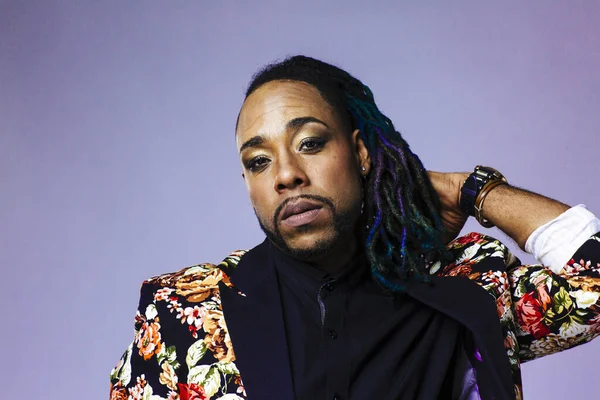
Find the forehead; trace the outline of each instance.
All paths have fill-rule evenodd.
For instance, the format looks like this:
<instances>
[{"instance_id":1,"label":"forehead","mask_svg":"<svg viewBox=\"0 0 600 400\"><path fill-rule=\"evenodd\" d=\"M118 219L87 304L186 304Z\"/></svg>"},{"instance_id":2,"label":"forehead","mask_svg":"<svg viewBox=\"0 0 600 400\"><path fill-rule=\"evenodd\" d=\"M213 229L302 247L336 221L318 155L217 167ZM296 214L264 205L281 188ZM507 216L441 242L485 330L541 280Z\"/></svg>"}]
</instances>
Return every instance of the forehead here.
<instances>
[{"instance_id":1,"label":"forehead","mask_svg":"<svg viewBox=\"0 0 600 400\"><path fill-rule=\"evenodd\" d=\"M315 117L332 126L337 123L334 111L330 104L326 102L318 90L313 86L307 83L294 81L271 81L261 86L252 93L245 101L240 112L236 136L238 143L244 138L259 134L278 132L282 130L288 120L299 117Z\"/></svg>"}]
</instances>

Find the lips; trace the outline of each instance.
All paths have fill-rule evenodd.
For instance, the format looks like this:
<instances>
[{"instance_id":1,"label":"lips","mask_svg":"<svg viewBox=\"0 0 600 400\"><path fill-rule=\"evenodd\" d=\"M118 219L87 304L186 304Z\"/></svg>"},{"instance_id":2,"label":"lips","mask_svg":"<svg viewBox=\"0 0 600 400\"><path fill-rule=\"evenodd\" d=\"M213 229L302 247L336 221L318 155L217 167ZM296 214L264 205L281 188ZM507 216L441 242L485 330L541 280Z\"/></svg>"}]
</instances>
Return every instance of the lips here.
<instances>
[{"instance_id":1,"label":"lips","mask_svg":"<svg viewBox=\"0 0 600 400\"><path fill-rule=\"evenodd\" d=\"M281 211L281 220L284 221L291 217L311 211L321 209L323 206L320 204L312 201L304 200L300 200L300 201L288 203Z\"/></svg>"}]
</instances>

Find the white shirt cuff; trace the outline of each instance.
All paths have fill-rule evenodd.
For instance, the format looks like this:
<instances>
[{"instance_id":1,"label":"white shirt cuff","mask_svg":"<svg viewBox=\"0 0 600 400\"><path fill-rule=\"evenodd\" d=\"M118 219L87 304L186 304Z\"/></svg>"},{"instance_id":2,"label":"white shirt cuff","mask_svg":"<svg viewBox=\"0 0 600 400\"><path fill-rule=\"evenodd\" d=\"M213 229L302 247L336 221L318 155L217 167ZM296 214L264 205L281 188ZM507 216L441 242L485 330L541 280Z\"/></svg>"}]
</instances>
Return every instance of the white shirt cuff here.
<instances>
[{"instance_id":1,"label":"white shirt cuff","mask_svg":"<svg viewBox=\"0 0 600 400\"><path fill-rule=\"evenodd\" d=\"M525 251L531 254L543 265L549 268L555 273L559 273L574 254L593 234L600 232L600 219L596 218L594 214L587 210L586 205L580 204L566 211L553 220L537 228L528 238L525 245Z\"/></svg>"}]
</instances>

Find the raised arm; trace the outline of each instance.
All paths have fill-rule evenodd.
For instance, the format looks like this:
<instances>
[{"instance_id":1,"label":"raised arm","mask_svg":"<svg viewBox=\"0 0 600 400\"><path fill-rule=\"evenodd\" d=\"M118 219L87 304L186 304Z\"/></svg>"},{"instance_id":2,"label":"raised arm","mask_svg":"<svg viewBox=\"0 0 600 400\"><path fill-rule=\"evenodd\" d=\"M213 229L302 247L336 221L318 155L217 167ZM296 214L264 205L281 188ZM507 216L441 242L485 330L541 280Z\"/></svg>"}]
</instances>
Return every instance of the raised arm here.
<instances>
[{"instance_id":1,"label":"raised arm","mask_svg":"<svg viewBox=\"0 0 600 400\"><path fill-rule=\"evenodd\" d=\"M560 202L526 190L506 185L501 185L493 189L487 196L483 208L483 216L515 241L521 249L525 250L526 241L535 230L554 219L570 208L570 207Z\"/></svg>"},{"instance_id":2,"label":"raised arm","mask_svg":"<svg viewBox=\"0 0 600 400\"><path fill-rule=\"evenodd\" d=\"M514 240L524 250L525 244L530 235L539 227L547 223L569 209L569 206L547 197L505 184L493 188L485 198L482 209L483 216ZM469 177L470 173L444 173L429 171L429 176L433 186L439 196L441 205L440 213L445 226L449 232L448 241L456 237L464 225L469 215L462 211L460 207L461 189L465 180Z\"/></svg>"},{"instance_id":3,"label":"raised arm","mask_svg":"<svg viewBox=\"0 0 600 400\"><path fill-rule=\"evenodd\" d=\"M569 348L587 342L600 334L600 221L582 205L570 208L562 203L534 193L507 185L499 185L489 192L482 208L483 217L502 230L541 263L537 265L523 265L503 246L511 297L505 301L511 305L518 343L519 359L526 361ZM460 187L469 174L459 173L451 174L429 173L442 202L442 217L451 233L460 231L468 216L459 209Z\"/></svg>"}]
</instances>

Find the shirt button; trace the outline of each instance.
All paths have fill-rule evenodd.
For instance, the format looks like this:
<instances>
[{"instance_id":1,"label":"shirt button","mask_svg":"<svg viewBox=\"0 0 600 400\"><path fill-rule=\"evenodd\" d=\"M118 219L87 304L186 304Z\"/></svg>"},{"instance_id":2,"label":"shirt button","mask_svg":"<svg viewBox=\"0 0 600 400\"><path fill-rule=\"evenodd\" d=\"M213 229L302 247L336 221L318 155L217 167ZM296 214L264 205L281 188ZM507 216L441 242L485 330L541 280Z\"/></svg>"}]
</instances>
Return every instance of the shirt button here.
<instances>
[{"instance_id":1,"label":"shirt button","mask_svg":"<svg viewBox=\"0 0 600 400\"><path fill-rule=\"evenodd\" d=\"M328 283L325 286L325 288L328 292L332 292L334 289L334 285L332 283Z\"/></svg>"},{"instance_id":2,"label":"shirt button","mask_svg":"<svg viewBox=\"0 0 600 400\"><path fill-rule=\"evenodd\" d=\"M336 339L338 335L336 331L332 329L330 329L329 332L329 337L332 339Z\"/></svg>"}]
</instances>

